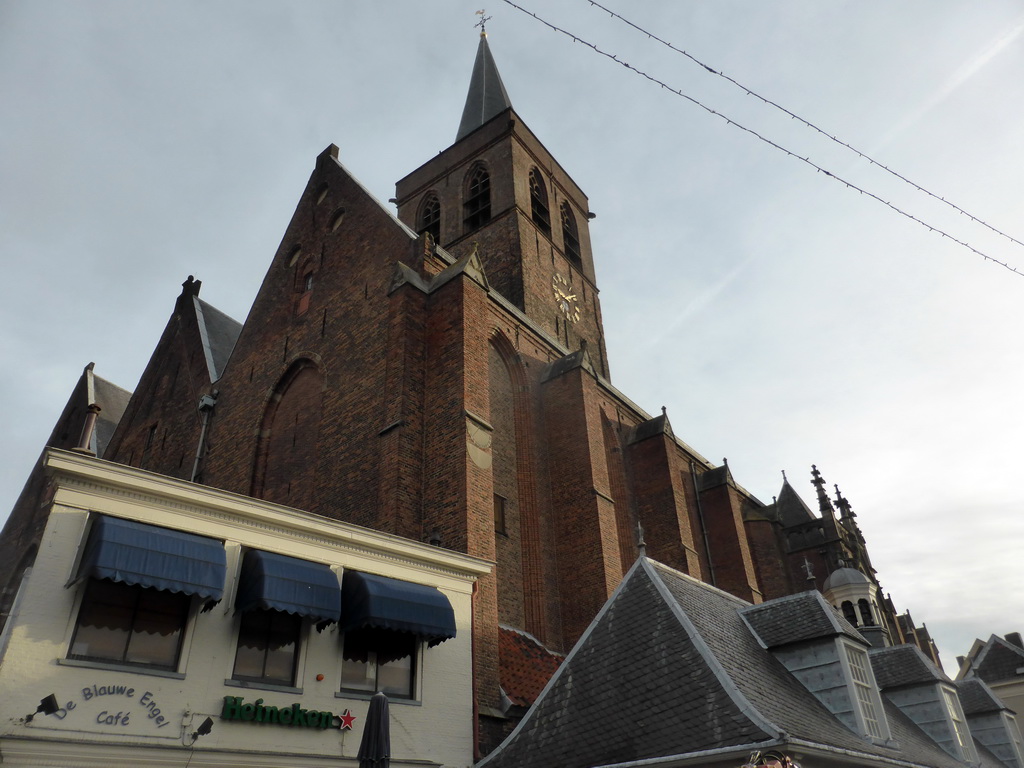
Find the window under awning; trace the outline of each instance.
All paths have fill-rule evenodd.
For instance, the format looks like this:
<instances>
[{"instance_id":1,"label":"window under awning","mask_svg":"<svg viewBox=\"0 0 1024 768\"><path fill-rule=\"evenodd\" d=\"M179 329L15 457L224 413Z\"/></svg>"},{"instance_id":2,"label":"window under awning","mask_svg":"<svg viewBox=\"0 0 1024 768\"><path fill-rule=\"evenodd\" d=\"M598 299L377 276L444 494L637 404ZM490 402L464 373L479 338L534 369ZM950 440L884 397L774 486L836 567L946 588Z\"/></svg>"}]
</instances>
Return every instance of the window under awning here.
<instances>
[{"instance_id":1,"label":"window under awning","mask_svg":"<svg viewBox=\"0 0 1024 768\"><path fill-rule=\"evenodd\" d=\"M385 629L413 633L426 640L431 647L456 636L454 612L449 600L436 588L385 577L347 570L343 577L341 627L344 631L367 628Z\"/></svg>"},{"instance_id":2,"label":"window under awning","mask_svg":"<svg viewBox=\"0 0 1024 768\"><path fill-rule=\"evenodd\" d=\"M338 621L340 614L341 592L336 574L327 565L260 550L248 550L244 556L235 606L241 612L263 609L276 610L311 618L320 625Z\"/></svg>"},{"instance_id":3,"label":"window under awning","mask_svg":"<svg viewBox=\"0 0 1024 768\"><path fill-rule=\"evenodd\" d=\"M223 542L203 536L109 516L97 516L93 523L78 573L78 579L89 577L190 595L195 595L206 601L218 601L222 598L226 572L226 557Z\"/></svg>"}]
</instances>

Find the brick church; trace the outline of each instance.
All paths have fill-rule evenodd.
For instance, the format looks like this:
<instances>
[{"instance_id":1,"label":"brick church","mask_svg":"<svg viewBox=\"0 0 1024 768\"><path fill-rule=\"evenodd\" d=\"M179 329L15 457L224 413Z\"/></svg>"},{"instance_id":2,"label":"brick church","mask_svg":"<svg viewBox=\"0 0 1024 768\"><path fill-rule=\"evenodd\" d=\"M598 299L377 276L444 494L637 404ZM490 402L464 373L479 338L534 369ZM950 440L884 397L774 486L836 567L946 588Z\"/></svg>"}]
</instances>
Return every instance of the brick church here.
<instances>
[{"instance_id":1,"label":"brick church","mask_svg":"<svg viewBox=\"0 0 1024 768\"><path fill-rule=\"evenodd\" d=\"M200 282L189 276L134 394L125 393L86 368L48 445L88 449L104 459L262 499L493 561L496 569L476 585L473 631L475 704L482 752L500 741L645 548L648 556L752 603L817 588L876 644L912 643L937 659L927 632L896 611L880 588L850 504L813 469L818 512L812 512L785 478L776 500L764 504L735 481L728 466L709 462L675 434L666 412L650 416L614 387L605 345L598 281L600 256L591 252L589 200L512 107L485 38L481 38L455 143L397 182L397 215L371 196L348 171L333 144L321 153L244 324L233 320L199 298ZM45 481L38 471L30 479L0 539L0 579L5 617L44 524Z\"/></svg>"}]
</instances>

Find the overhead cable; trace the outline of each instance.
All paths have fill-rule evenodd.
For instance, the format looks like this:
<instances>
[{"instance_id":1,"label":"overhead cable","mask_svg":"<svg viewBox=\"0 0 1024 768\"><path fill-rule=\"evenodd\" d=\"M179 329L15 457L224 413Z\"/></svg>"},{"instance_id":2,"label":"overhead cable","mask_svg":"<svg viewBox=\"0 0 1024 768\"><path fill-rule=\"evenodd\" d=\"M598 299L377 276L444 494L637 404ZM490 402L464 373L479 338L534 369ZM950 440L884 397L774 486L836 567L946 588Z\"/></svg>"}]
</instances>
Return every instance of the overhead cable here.
<instances>
[{"instance_id":1,"label":"overhead cable","mask_svg":"<svg viewBox=\"0 0 1024 768\"><path fill-rule=\"evenodd\" d=\"M628 63L614 54L608 52L567 30L563 29L509 0L501 0L506 4L538 21L552 30L569 38L585 46L667 91L686 100L710 114L723 120L728 124L749 134L772 147L828 176L846 187L869 197L908 219L968 250L988 261L1001 266L1019 276L1024 277L1024 273L1007 263L987 254L937 226L932 225L872 192L857 185L815 163L811 160L792 151L752 129L734 120L695 98Z\"/></svg>"},{"instance_id":2,"label":"overhead cable","mask_svg":"<svg viewBox=\"0 0 1024 768\"><path fill-rule=\"evenodd\" d=\"M585 0L592 6L599 9L651 39L686 57L708 72L725 80L737 87L745 93L780 111L835 143L849 150L862 159L886 172L917 190L945 204L976 223L1020 246L1024 246L1024 243L965 210L951 201L921 186L851 145L790 110L754 91L723 72L715 69L684 50L677 47L604 6L594 0Z\"/></svg>"}]
</instances>

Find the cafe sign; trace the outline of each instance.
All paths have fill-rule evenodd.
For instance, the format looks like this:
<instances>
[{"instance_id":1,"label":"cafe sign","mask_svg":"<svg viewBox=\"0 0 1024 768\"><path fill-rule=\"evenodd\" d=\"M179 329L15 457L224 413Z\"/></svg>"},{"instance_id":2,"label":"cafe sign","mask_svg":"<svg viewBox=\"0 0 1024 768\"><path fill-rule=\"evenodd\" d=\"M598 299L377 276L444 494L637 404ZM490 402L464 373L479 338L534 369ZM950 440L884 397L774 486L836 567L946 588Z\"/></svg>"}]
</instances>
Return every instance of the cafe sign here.
<instances>
[{"instance_id":1,"label":"cafe sign","mask_svg":"<svg viewBox=\"0 0 1024 768\"><path fill-rule=\"evenodd\" d=\"M225 696L221 716L223 720L248 722L264 724L321 729L336 728L340 730L351 730L355 717L348 708L341 714L302 708L297 702L289 706L280 707L264 704L264 699L260 698L252 702L245 702L242 697L232 696Z\"/></svg>"}]
</instances>

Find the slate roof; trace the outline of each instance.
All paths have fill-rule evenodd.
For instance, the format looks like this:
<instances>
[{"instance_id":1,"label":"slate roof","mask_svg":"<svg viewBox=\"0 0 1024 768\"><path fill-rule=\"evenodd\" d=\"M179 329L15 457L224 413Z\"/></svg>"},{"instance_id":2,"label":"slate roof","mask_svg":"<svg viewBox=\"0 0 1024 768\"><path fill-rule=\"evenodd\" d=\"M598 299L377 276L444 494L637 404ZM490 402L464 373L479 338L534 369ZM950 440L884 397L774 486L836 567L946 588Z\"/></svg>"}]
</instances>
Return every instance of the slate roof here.
<instances>
[{"instance_id":1,"label":"slate roof","mask_svg":"<svg viewBox=\"0 0 1024 768\"><path fill-rule=\"evenodd\" d=\"M211 383L216 382L222 374L235 344L241 332L242 324L194 295L193 299Z\"/></svg>"},{"instance_id":2,"label":"slate roof","mask_svg":"<svg viewBox=\"0 0 1024 768\"><path fill-rule=\"evenodd\" d=\"M775 505L779 521L786 527L803 523L816 519L816 517L789 483L787 479L784 479L783 485L776 500Z\"/></svg>"},{"instance_id":3,"label":"slate roof","mask_svg":"<svg viewBox=\"0 0 1024 768\"><path fill-rule=\"evenodd\" d=\"M991 683L1015 679L1022 676L1016 671L1024 666L1024 650L993 634L985 645L973 660L972 673L987 683Z\"/></svg>"},{"instance_id":4,"label":"slate roof","mask_svg":"<svg viewBox=\"0 0 1024 768\"><path fill-rule=\"evenodd\" d=\"M460 140L502 112L511 107L511 103L502 82L488 45L486 35L481 35L466 101L456 140Z\"/></svg>"},{"instance_id":5,"label":"slate roof","mask_svg":"<svg viewBox=\"0 0 1024 768\"><path fill-rule=\"evenodd\" d=\"M699 490L704 491L724 484L733 482L731 472L727 464L712 468L698 475L698 482Z\"/></svg>"},{"instance_id":6,"label":"slate roof","mask_svg":"<svg viewBox=\"0 0 1024 768\"><path fill-rule=\"evenodd\" d=\"M900 645L891 647L871 649L870 654L872 666L879 688L884 691L888 689L911 685L941 683L951 683L951 679L929 661L915 645Z\"/></svg>"},{"instance_id":7,"label":"slate roof","mask_svg":"<svg viewBox=\"0 0 1024 768\"><path fill-rule=\"evenodd\" d=\"M534 702L564 659L563 655L550 651L528 634L512 628L499 627L499 666L501 687L508 699L516 706L526 707Z\"/></svg>"},{"instance_id":8,"label":"slate roof","mask_svg":"<svg viewBox=\"0 0 1024 768\"><path fill-rule=\"evenodd\" d=\"M813 590L742 608L740 612L752 630L769 649L809 640L845 635L866 646L868 642L848 621L827 603L821 593Z\"/></svg>"},{"instance_id":9,"label":"slate roof","mask_svg":"<svg viewBox=\"0 0 1024 768\"><path fill-rule=\"evenodd\" d=\"M92 401L100 405L102 409L99 414L96 423L94 436L95 452L97 456L102 456L118 424L126 409L132 393L98 376L93 375L91 385L93 390Z\"/></svg>"},{"instance_id":10,"label":"slate roof","mask_svg":"<svg viewBox=\"0 0 1024 768\"><path fill-rule=\"evenodd\" d=\"M965 715L969 717L974 715L1005 710L1009 709L991 690L984 682L976 678L957 682L958 694Z\"/></svg>"},{"instance_id":11,"label":"slate roof","mask_svg":"<svg viewBox=\"0 0 1024 768\"><path fill-rule=\"evenodd\" d=\"M845 756L846 766L879 760L891 765L963 768L890 703L883 703L895 745L875 745L846 728L760 644L739 613L751 607L746 602L643 557L638 561L562 665L521 723L498 749L478 764L480 768L585 768L685 756L709 756L699 765L740 765L753 749L787 748ZM980 750L982 766L1000 766L986 751ZM794 603L818 610L811 601Z\"/></svg>"},{"instance_id":12,"label":"slate roof","mask_svg":"<svg viewBox=\"0 0 1024 768\"><path fill-rule=\"evenodd\" d=\"M673 436L673 431L667 415L664 411L661 415L655 417L642 422L635 427L630 443L635 443L657 435L666 435Z\"/></svg>"}]
</instances>

